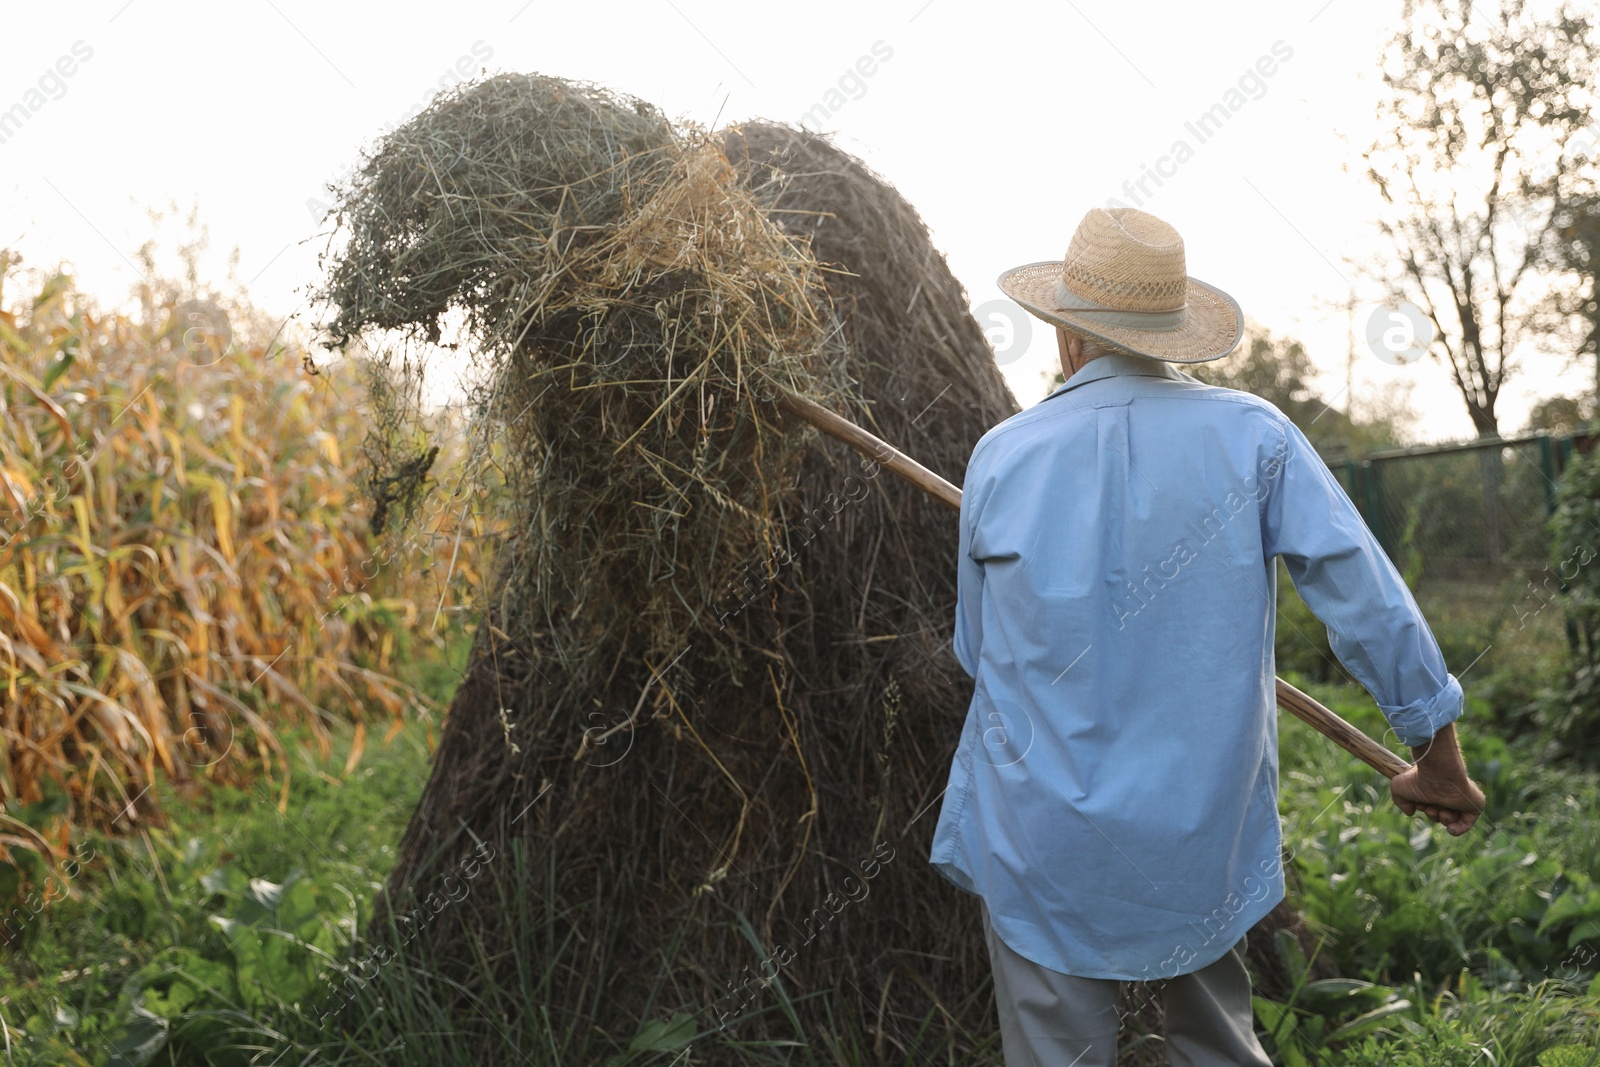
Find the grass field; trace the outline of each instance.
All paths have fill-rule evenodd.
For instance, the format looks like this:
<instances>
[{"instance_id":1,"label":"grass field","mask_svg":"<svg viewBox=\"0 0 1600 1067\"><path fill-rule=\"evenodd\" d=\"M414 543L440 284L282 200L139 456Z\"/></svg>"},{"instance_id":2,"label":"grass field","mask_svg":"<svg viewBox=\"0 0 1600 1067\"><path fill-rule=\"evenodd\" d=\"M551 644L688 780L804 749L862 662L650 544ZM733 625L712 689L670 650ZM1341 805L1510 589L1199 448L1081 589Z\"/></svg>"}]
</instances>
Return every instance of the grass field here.
<instances>
[{"instance_id":1,"label":"grass field","mask_svg":"<svg viewBox=\"0 0 1600 1067\"><path fill-rule=\"evenodd\" d=\"M1556 591L1526 578L1510 578L1495 582L1429 577L1420 582L1415 596L1426 617L1442 632L1455 637L1460 656L1475 645L1484 658L1479 665L1518 662L1526 673L1549 677L1564 662L1567 646L1563 611L1552 602ZM1450 665L1454 672L1468 669L1471 659Z\"/></svg>"},{"instance_id":2,"label":"grass field","mask_svg":"<svg viewBox=\"0 0 1600 1067\"><path fill-rule=\"evenodd\" d=\"M316 1016L338 995L339 976L361 970L356 938L426 776L434 723L415 721L386 743L371 743L355 771L343 771L352 730L337 727L333 751L321 756L311 738L291 731L282 736L296 773L287 807L265 786L210 786L193 799L163 798L170 822L121 839L90 836L80 870L43 914L25 924L0 980L8 1065L63 1064L465 1063L451 1051L450 1022L425 978L374 964L362 977L364 1001L386 1005L383 1025L352 1041L322 1031ZM1396 812L1379 777L1294 719L1282 721L1281 798L1293 898L1319 933L1343 980L1305 984L1283 1003L1258 1001L1257 1024L1279 1064L1564 1066L1590 1064L1600 1020L1596 951L1600 943L1600 780L1592 773L1533 766L1469 717L1461 726L1464 749L1491 802L1480 829L1459 840ZM528 1012L507 1024L507 1040L536 1064L700 1063L715 1035L695 1033L692 1018L632 1034L584 1035L540 1020L537 993L571 945L529 943ZM751 1063L876 1063L869 1041L857 1034L796 1034L794 1046L739 1049L738 1059ZM410 663L410 680L442 700L465 653L464 639ZM1382 735L1382 718L1361 691L1301 680L1309 690L1373 735ZM992 1035L970 1034L956 1044L987 1049L958 1062L998 1063Z\"/></svg>"}]
</instances>

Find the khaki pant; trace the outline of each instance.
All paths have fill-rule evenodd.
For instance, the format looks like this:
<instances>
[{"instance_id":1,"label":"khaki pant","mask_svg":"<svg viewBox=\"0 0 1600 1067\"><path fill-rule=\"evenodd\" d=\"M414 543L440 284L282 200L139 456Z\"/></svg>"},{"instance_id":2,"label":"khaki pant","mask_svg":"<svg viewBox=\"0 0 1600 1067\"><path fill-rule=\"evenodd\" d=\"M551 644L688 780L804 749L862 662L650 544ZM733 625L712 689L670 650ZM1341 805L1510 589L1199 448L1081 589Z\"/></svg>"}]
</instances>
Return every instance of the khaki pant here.
<instances>
[{"instance_id":1,"label":"khaki pant","mask_svg":"<svg viewBox=\"0 0 1600 1067\"><path fill-rule=\"evenodd\" d=\"M1005 1067L1115 1067L1119 1026L1118 1003L1121 981L1067 975L1041 966L1015 953L993 930L985 906L982 917L992 964ZM1270 1062L1254 1033L1250 981L1244 965L1245 938L1215 962L1198 971L1168 979L1160 984L1166 1023L1166 1051L1172 1067L1270 1067Z\"/></svg>"}]
</instances>

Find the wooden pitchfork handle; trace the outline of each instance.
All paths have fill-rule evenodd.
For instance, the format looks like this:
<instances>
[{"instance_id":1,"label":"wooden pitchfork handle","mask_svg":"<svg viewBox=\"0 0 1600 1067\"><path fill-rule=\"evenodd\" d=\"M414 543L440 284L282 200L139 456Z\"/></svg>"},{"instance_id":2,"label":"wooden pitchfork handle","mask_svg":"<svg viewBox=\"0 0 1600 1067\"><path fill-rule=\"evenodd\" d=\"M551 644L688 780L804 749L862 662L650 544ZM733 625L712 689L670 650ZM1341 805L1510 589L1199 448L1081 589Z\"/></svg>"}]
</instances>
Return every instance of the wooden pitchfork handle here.
<instances>
[{"instance_id":1,"label":"wooden pitchfork handle","mask_svg":"<svg viewBox=\"0 0 1600 1067\"><path fill-rule=\"evenodd\" d=\"M915 460L854 423L811 401L791 394L781 394L777 401L779 406L829 435L845 443L958 512L963 491ZM1369 737L1318 701L1279 678L1276 682L1276 698L1278 706L1301 719L1351 754L1391 779L1412 765Z\"/></svg>"}]
</instances>

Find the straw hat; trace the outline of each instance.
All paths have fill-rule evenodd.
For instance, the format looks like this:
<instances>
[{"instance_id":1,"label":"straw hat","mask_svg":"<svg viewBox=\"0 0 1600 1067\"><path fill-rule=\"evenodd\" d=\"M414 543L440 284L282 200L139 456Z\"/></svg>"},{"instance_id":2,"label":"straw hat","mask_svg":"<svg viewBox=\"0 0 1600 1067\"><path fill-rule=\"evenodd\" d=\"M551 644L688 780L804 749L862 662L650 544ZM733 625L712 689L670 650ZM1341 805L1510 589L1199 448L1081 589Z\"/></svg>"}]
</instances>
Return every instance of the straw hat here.
<instances>
[{"instance_id":1,"label":"straw hat","mask_svg":"<svg viewBox=\"0 0 1600 1067\"><path fill-rule=\"evenodd\" d=\"M1242 336L1243 316L1237 301L1222 291L1186 275L1183 240L1167 222L1134 208L1093 208L1082 218L1062 262L1039 262L1016 267L1002 274L997 283L1007 296L1038 317L1112 349L1176 363L1198 363L1217 359L1233 351Z\"/></svg>"}]
</instances>

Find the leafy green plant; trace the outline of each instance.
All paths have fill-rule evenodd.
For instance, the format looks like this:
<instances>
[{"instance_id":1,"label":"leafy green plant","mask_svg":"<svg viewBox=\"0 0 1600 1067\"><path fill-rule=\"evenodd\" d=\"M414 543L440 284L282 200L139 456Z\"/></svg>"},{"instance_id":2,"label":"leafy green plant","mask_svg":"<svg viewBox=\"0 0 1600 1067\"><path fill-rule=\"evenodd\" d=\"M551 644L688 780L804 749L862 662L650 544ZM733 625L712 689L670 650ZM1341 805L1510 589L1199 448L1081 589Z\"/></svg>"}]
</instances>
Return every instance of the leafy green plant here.
<instances>
[{"instance_id":1,"label":"leafy green plant","mask_svg":"<svg viewBox=\"0 0 1600 1067\"><path fill-rule=\"evenodd\" d=\"M112 1067L141 1067L164 1055L164 1062L190 1062L243 1067L250 1062L245 1037L260 1030L254 1020L275 1015L309 1000L323 983L322 974L346 939L341 933L348 908L302 872L295 872L281 884L251 877L230 864L184 879L182 869L174 869L171 881L192 900L208 900L215 910L207 917L218 936L194 944L172 945L160 950L124 980L114 1001L85 1013L60 1005L29 1017L24 1030L40 1037L82 1030L89 1037L99 1036L102 1056L93 1061Z\"/></svg>"},{"instance_id":2,"label":"leafy green plant","mask_svg":"<svg viewBox=\"0 0 1600 1067\"><path fill-rule=\"evenodd\" d=\"M1567 684L1542 700L1534 718L1552 742L1551 754L1561 758L1575 758L1594 764L1600 751L1600 449L1572 457L1558 485L1555 511L1550 520L1552 535L1551 561L1565 590L1560 599L1566 612L1573 644Z\"/></svg>"},{"instance_id":3,"label":"leafy green plant","mask_svg":"<svg viewBox=\"0 0 1600 1067\"><path fill-rule=\"evenodd\" d=\"M1350 1067L1505 1067L1566 1067L1579 1052L1586 1057L1594 1054L1593 1036L1600 1018L1600 988L1592 988L1588 995L1573 998L1555 983L1542 982L1520 991L1488 987L1467 971L1462 973L1451 988L1432 996L1421 995L1421 981L1411 982L1412 1011L1395 1018L1395 1024L1345 1049L1331 1062ZM1593 1067L1586 1059L1577 1059L1577 1067Z\"/></svg>"},{"instance_id":4,"label":"leafy green plant","mask_svg":"<svg viewBox=\"0 0 1600 1067\"><path fill-rule=\"evenodd\" d=\"M1329 1045L1353 1040L1379 1029L1388 1018L1409 1009L1412 1003L1399 997L1392 989L1369 982L1342 978L1308 981L1310 964L1292 933L1279 929L1274 942L1293 982L1287 999L1280 1003L1260 997L1252 997L1255 1013L1267 1029L1270 1044L1286 1067L1308 1067L1317 1061L1317 1052Z\"/></svg>"},{"instance_id":5,"label":"leafy green plant","mask_svg":"<svg viewBox=\"0 0 1600 1067\"><path fill-rule=\"evenodd\" d=\"M1600 1062L1600 1047L1592 1049L1576 1045L1563 1045L1549 1048L1539 1054L1536 1067L1593 1067Z\"/></svg>"},{"instance_id":6,"label":"leafy green plant","mask_svg":"<svg viewBox=\"0 0 1600 1067\"><path fill-rule=\"evenodd\" d=\"M1282 727L1281 799L1297 904L1313 927L1332 933L1328 949L1340 973L1387 984L1419 972L1440 981L1466 967L1494 979L1531 985L1554 973L1571 955L1572 936L1590 905L1584 887L1600 879L1600 834L1595 833L1595 811L1600 809L1600 776L1577 768L1540 767L1526 745L1514 748L1482 729L1463 729L1461 740L1469 768L1484 785L1489 804L1478 829L1460 840L1397 811L1379 774L1354 765L1342 750L1298 725ZM1373 737L1383 736L1383 718L1358 690L1313 686L1313 693Z\"/></svg>"},{"instance_id":7,"label":"leafy green plant","mask_svg":"<svg viewBox=\"0 0 1600 1067\"><path fill-rule=\"evenodd\" d=\"M1542 935L1553 928L1570 926L1566 943L1568 947L1575 947L1585 941L1600 938L1600 888L1593 887L1587 874L1574 871L1566 876L1566 886L1551 904L1541 921L1536 932Z\"/></svg>"},{"instance_id":8,"label":"leafy green plant","mask_svg":"<svg viewBox=\"0 0 1600 1067\"><path fill-rule=\"evenodd\" d=\"M245 1047L269 1047L283 1023L296 1021L333 988L361 921L362 904L376 892L426 771L427 751L420 726L385 746L381 757L344 771L355 738L353 725L334 724L334 747L323 756L309 731L289 729L280 736L298 765L291 802L281 810L262 786L214 783L192 800L163 798L175 824L125 837L87 835L93 855L55 903L29 923L25 946L0 957L0 1025L6 1025L16 1056L5 1067L213 1064L218 1066L251 1063ZM444 668L416 664L417 674Z\"/></svg>"}]
</instances>

